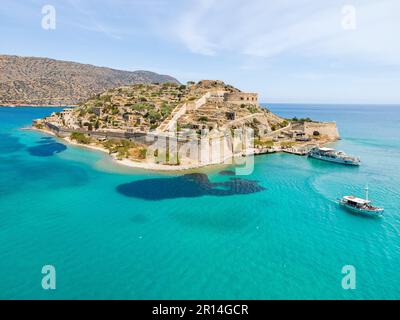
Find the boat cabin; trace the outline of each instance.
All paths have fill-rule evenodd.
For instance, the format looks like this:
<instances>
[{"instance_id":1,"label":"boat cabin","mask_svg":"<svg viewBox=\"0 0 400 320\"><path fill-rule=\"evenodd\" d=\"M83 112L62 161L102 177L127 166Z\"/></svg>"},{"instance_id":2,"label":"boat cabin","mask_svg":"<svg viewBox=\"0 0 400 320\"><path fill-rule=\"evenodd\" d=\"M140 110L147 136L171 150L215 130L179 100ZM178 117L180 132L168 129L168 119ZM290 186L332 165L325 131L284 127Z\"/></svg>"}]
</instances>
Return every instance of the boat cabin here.
<instances>
[{"instance_id":1,"label":"boat cabin","mask_svg":"<svg viewBox=\"0 0 400 320\"><path fill-rule=\"evenodd\" d=\"M331 148L321 147L323 148L318 148L318 152L319 151L323 153L326 153L333 152L336 150Z\"/></svg>"},{"instance_id":2,"label":"boat cabin","mask_svg":"<svg viewBox=\"0 0 400 320\"><path fill-rule=\"evenodd\" d=\"M361 207L369 205L372 202L364 199L363 199L352 196L345 196L344 198L348 204L357 207Z\"/></svg>"}]
</instances>

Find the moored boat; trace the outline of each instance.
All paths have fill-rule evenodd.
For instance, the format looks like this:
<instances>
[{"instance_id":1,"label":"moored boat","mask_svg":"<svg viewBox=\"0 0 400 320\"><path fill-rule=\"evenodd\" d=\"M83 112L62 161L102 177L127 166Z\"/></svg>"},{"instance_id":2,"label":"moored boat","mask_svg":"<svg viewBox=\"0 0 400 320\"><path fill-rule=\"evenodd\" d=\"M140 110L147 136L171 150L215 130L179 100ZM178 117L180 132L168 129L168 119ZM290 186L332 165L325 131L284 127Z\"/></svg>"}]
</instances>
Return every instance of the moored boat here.
<instances>
[{"instance_id":1,"label":"moored boat","mask_svg":"<svg viewBox=\"0 0 400 320\"><path fill-rule=\"evenodd\" d=\"M347 154L341 151L336 151L335 149L329 148L323 148L315 147L309 151L308 156L316 159L331 162L342 164L349 165L359 166L361 162L359 158L347 155Z\"/></svg>"}]
</instances>

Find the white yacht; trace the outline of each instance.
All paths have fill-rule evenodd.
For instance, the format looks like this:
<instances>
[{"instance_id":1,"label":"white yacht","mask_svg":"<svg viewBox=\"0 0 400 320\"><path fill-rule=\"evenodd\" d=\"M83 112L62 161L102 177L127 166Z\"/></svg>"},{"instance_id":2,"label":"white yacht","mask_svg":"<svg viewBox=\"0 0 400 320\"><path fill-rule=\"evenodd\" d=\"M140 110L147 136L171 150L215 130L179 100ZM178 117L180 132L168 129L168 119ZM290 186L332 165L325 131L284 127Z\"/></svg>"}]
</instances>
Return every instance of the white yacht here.
<instances>
[{"instance_id":1,"label":"white yacht","mask_svg":"<svg viewBox=\"0 0 400 320\"><path fill-rule=\"evenodd\" d=\"M349 165L359 166L361 162L359 158L347 155L347 154L341 151L336 151L335 149L329 148L323 148L315 147L309 151L308 156L321 160L326 161Z\"/></svg>"}]
</instances>

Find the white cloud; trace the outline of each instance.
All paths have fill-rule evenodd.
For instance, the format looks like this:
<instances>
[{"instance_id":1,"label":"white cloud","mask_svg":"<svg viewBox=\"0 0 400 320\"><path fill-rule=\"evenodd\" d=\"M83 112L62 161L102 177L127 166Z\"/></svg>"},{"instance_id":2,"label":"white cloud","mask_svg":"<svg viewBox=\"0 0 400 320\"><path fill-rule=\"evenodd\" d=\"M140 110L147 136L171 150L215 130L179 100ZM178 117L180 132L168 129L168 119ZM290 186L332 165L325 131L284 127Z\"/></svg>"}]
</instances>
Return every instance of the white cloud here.
<instances>
[{"instance_id":1,"label":"white cloud","mask_svg":"<svg viewBox=\"0 0 400 320\"><path fill-rule=\"evenodd\" d=\"M190 50L194 52L206 55L214 55L217 46L208 40L210 31L208 28L201 27L207 23L205 20L209 12L218 3L214 0L200 0L185 14L181 18L174 31ZM204 29L205 33L202 32Z\"/></svg>"},{"instance_id":2,"label":"white cloud","mask_svg":"<svg viewBox=\"0 0 400 320\"><path fill-rule=\"evenodd\" d=\"M178 19L174 29L179 38L188 49L195 53L207 55L216 55L229 52L252 56L267 57L272 57L286 54L300 56L307 56L346 57L383 63L400 65L400 43L397 39L396 33L400 30L400 0L351 0L356 10L357 18L357 28L353 31L342 29L342 9L346 2L333 0L322 1L316 0L288 0L276 1L254 0L243 1L235 0L203 0L195 3Z\"/></svg>"}]
</instances>

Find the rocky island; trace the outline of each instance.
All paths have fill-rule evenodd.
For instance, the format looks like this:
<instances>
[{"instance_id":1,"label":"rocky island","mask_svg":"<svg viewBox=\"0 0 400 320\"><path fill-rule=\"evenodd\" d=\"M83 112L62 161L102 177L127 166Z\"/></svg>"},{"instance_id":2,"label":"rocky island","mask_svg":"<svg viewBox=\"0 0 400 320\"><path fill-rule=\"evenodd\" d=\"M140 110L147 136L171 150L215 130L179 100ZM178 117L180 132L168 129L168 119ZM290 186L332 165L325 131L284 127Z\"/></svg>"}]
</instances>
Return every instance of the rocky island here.
<instances>
[{"instance_id":1,"label":"rocky island","mask_svg":"<svg viewBox=\"0 0 400 320\"><path fill-rule=\"evenodd\" d=\"M302 154L311 146L324 144L339 139L339 134L335 122L316 122L309 119L285 119L274 114L260 105L257 93L246 93L219 80L204 80L197 83L192 82L182 85L174 82L130 85L108 90L89 99L76 108L68 108L61 112L56 112L45 118L34 120L33 127L56 135L69 142L108 152L117 161L128 166L159 170L182 170L215 164L230 163L237 157L281 151Z\"/></svg>"}]
</instances>

